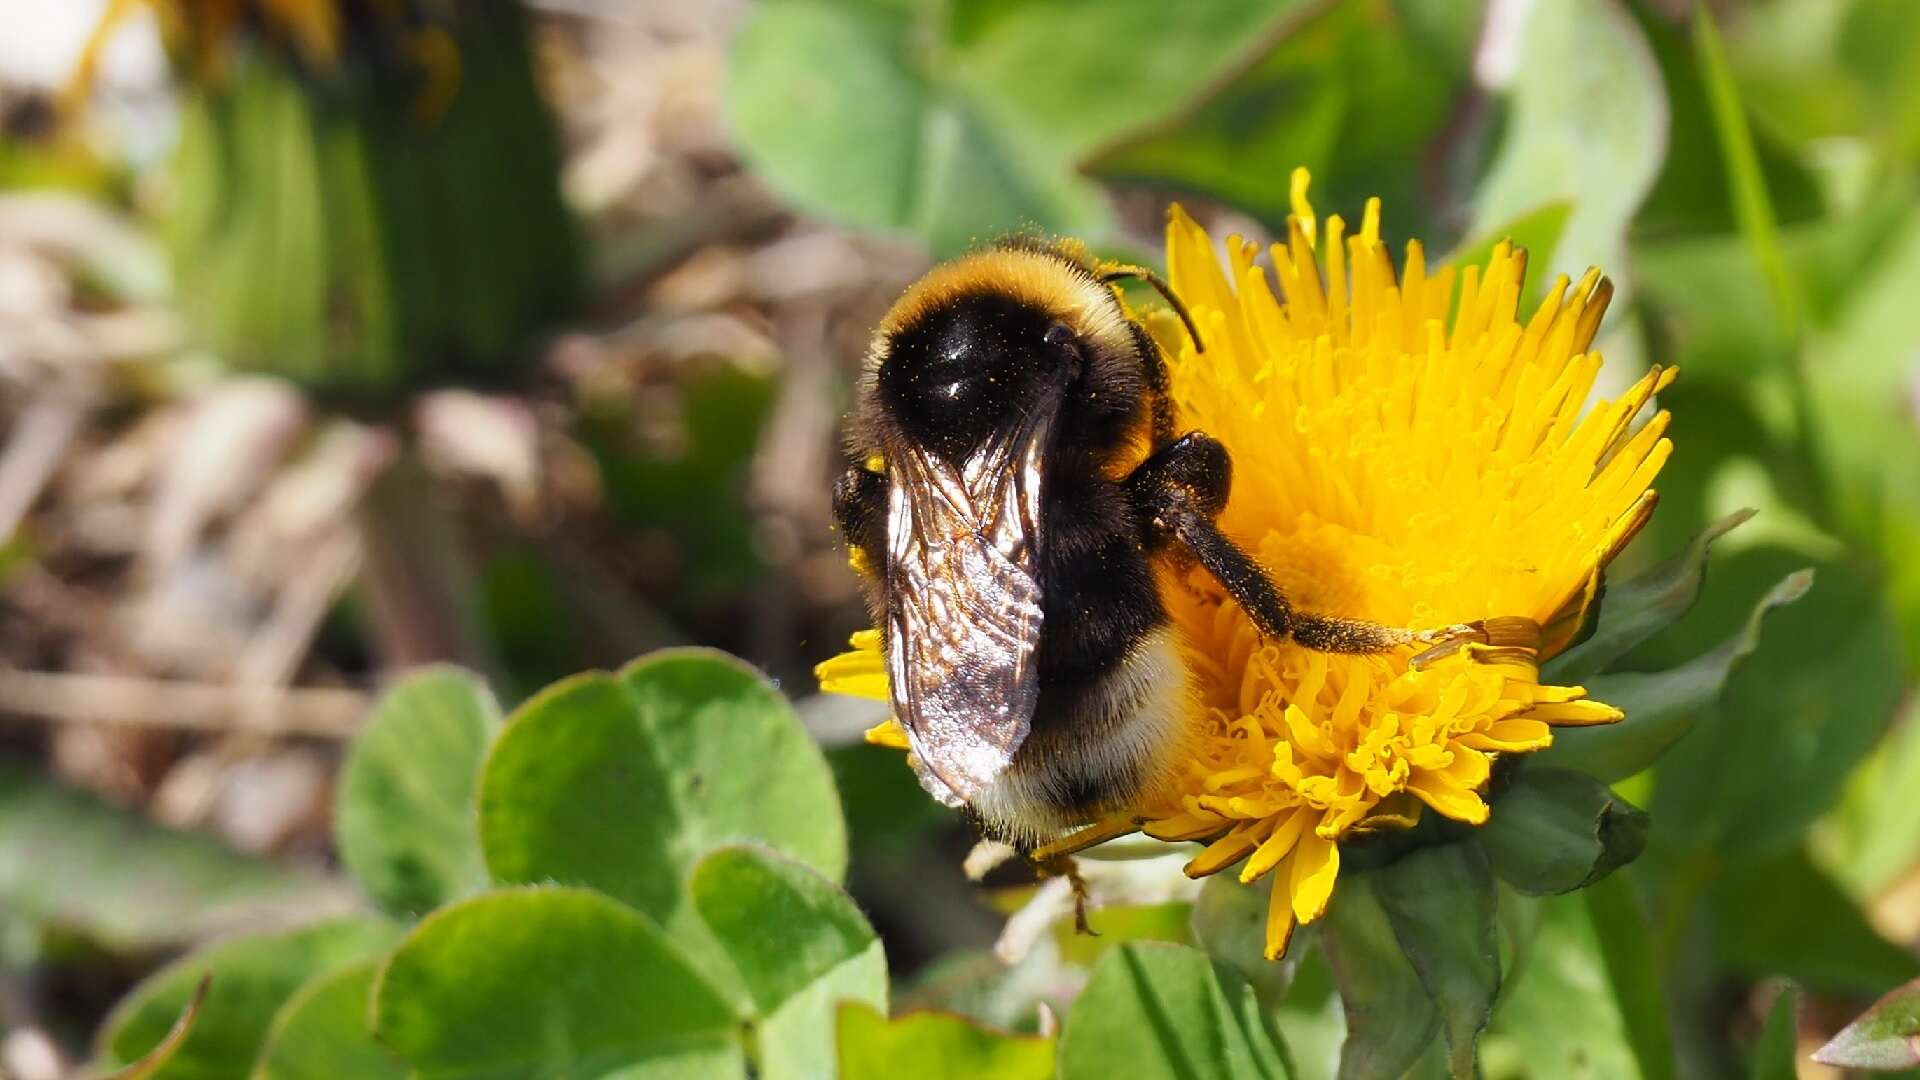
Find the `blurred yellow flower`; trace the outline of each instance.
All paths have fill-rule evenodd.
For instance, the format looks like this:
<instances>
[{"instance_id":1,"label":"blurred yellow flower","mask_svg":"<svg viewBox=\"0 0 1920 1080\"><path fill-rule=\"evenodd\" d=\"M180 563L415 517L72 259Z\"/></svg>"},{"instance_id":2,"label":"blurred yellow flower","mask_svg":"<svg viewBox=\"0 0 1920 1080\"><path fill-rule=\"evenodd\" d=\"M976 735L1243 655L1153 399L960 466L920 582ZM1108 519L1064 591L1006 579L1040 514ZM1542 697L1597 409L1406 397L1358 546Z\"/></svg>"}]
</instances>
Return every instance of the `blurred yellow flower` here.
<instances>
[{"instance_id":1,"label":"blurred yellow flower","mask_svg":"<svg viewBox=\"0 0 1920 1080\"><path fill-rule=\"evenodd\" d=\"M155 11L169 45L189 55L201 75L223 74L232 34L248 20L257 19L270 33L290 41L310 63L330 64L338 57L342 27L342 0L110 0L86 49L74 83L81 87L88 86L100 49L124 19L143 7Z\"/></svg>"},{"instance_id":2,"label":"blurred yellow flower","mask_svg":"<svg viewBox=\"0 0 1920 1080\"><path fill-rule=\"evenodd\" d=\"M1234 487L1220 524L1259 558L1298 608L1415 629L1517 615L1544 628L1532 645L1468 645L1412 669L1413 649L1373 656L1326 654L1263 637L1219 585L1198 569L1168 580L1163 594L1184 642L1193 699L1188 746L1158 802L1132 808L1055 846L1065 850L1138 828L1160 839L1210 841L1186 869L1197 877L1240 864L1242 881L1274 878L1265 943L1269 957L1283 954L1294 928L1323 914L1340 869L1340 843L1369 831L1410 825L1425 807L1471 825L1488 819L1482 794L1495 755L1534 751L1550 745L1553 726L1616 722L1623 714L1574 688L1540 684L1539 663L1566 646L1596 594L1602 569L1649 518L1655 498L1650 486L1671 451L1664 411L1635 429L1633 420L1674 373L1655 368L1616 401L1586 407L1602 358L1590 348L1612 290L1595 270L1575 284L1561 278L1529 321L1517 318L1526 254L1501 243L1484 266L1429 271L1420 244L1410 241L1398 275L1379 233L1379 200L1370 201L1356 236L1337 215L1317 224L1303 170L1295 172L1287 240L1270 248L1278 297L1252 243L1229 237L1224 266L1209 235L1176 206L1167 229L1170 282L1195 316L1208 349L1165 334L1181 430L1199 429L1223 441L1234 459ZM887 699L886 675L875 631L818 670L823 690ZM891 722L869 734L874 741L905 746Z\"/></svg>"}]
</instances>

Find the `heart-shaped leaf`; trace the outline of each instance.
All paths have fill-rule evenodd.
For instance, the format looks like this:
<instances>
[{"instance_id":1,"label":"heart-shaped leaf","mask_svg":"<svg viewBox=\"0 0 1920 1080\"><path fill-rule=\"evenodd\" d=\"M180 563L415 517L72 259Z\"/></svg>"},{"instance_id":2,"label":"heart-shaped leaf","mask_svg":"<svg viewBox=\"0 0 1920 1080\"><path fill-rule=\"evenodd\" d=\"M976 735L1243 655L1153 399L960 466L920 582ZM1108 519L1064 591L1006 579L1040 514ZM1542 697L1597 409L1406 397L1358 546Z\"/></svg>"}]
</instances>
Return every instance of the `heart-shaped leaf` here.
<instances>
[{"instance_id":1,"label":"heart-shaped leaf","mask_svg":"<svg viewBox=\"0 0 1920 1080\"><path fill-rule=\"evenodd\" d=\"M292 931L234 938L187 955L148 978L119 1004L101 1029L99 1052L101 1070L125 1066L160 1045L193 998L204 975L213 975L198 1017L183 1041L162 1066L149 1074L150 1080L228 1080L251 1071L263 1040L279 1007L313 976L376 955L393 941L399 929L379 918L354 918L327 922Z\"/></svg>"},{"instance_id":2,"label":"heart-shaped leaf","mask_svg":"<svg viewBox=\"0 0 1920 1080\"><path fill-rule=\"evenodd\" d=\"M757 1042L762 1076L773 1077L830 1075L834 1060L834 1010L843 1002L858 1002L886 1009L887 973L884 951L869 925L845 893L810 868L761 848L723 847L707 856L694 870L690 886L694 907L730 961L758 1017Z\"/></svg>"},{"instance_id":3,"label":"heart-shaped leaf","mask_svg":"<svg viewBox=\"0 0 1920 1080\"><path fill-rule=\"evenodd\" d=\"M360 1080L407 1080L409 1074L403 1063L373 1037L370 1013L372 990L380 965L376 960L353 963L315 977L285 1002L271 1025L251 1080L334 1080L348 1076Z\"/></svg>"},{"instance_id":4,"label":"heart-shaped leaf","mask_svg":"<svg viewBox=\"0 0 1920 1080\"><path fill-rule=\"evenodd\" d=\"M485 766L479 799L482 844L493 878L502 884L551 882L589 886L632 905L673 931L705 932L689 909L684 884L695 863L714 847L746 841L765 844L838 881L845 869L847 838L828 766L782 696L755 671L715 650L685 649L653 654L615 676L588 674L557 684L520 707L502 732Z\"/></svg>"},{"instance_id":5,"label":"heart-shaped leaf","mask_svg":"<svg viewBox=\"0 0 1920 1080\"><path fill-rule=\"evenodd\" d=\"M512 1076L600 1076L631 1065L681 1069L684 1076L740 1076L745 1071L734 1035L736 1016L727 1000L657 926L631 908L591 890L548 886L496 890L456 903L429 916L398 946L376 983L372 1012L376 1037L424 1075L444 1080L478 1080Z\"/></svg>"},{"instance_id":6,"label":"heart-shaped leaf","mask_svg":"<svg viewBox=\"0 0 1920 1080\"><path fill-rule=\"evenodd\" d=\"M419 914L486 886L487 875L478 840L473 800L481 762L500 723L498 709L487 689L472 675L454 667L415 673L385 693L368 721L355 738L340 775L334 833L342 860L371 896L395 913Z\"/></svg>"},{"instance_id":7,"label":"heart-shaped leaf","mask_svg":"<svg viewBox=\"0 0 1920 1080\"><path fill-rule=\"evenodd\" d=\"M211 973L202 975L189 1001L164 1038L137 1061L109 1076L105 1080L150 1080L173 1056L185 1042L197 1020L211 984Z\"/></svg>"}]
</instances>

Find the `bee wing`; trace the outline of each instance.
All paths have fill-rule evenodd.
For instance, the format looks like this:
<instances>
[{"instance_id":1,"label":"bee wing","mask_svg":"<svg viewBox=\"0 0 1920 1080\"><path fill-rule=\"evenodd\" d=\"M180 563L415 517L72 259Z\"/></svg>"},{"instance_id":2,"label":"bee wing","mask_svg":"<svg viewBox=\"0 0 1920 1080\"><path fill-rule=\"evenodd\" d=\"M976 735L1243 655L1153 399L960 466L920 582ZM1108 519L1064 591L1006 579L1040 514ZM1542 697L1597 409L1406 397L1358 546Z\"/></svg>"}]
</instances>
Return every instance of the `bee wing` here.
<instances>
[{"instance_id":1,"label":"bee wing","mask_svg":"<svg viewBox=\"0 0 1920 1080\"><path fill-rule=\"evenodd\" d=\"M887 591L889 682L895 716L902 722L931 793L952 805L969 801L1004 769L1027 736L1038 693L1035 659L1042 623L1040 588L1035 576L1040 480L1037 457L1042 440L1030 431L993 441L958 469L918 451L906 453L889 462L898 472L889 494Z\"/></svg>"}]
</instances>

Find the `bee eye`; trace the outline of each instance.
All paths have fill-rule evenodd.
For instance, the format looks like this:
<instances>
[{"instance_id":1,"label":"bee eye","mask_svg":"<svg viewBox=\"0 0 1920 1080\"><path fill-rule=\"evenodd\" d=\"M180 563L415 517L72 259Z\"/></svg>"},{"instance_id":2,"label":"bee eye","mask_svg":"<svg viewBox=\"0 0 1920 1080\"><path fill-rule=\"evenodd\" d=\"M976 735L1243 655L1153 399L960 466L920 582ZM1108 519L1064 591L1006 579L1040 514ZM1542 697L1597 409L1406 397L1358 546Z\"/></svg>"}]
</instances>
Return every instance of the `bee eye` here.
<instances>
[{"instance_id":1,"label":"bee eye","mask_svg":"<svg viewBox=\"0 0 1920 1080\"><path fill-rule=\"evenodd\" d=\"M1060 348L1071 344L1074 340L1075 336L1071 328L1062 322L1055 322L1047 328L1042 337L1043 342L1050 347Z\"/></svg>"}]
</instances>

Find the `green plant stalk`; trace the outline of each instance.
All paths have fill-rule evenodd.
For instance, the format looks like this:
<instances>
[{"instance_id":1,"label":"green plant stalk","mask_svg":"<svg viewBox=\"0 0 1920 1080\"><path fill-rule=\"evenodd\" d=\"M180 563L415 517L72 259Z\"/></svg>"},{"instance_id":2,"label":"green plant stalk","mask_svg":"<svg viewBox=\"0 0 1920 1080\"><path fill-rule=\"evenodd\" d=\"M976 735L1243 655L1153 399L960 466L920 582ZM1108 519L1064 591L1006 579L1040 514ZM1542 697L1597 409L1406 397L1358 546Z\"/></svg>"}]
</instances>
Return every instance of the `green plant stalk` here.
<instances>
[{"instance_id":1,"label":"green plant stalk","mask_svg":"<svg viewBox=\"0 0 1920 1080\"><path fill-rule=\"evenodd\" d=\"M1725 54L1719 31L1707 4L1696 8L1694 43L1721 151L1727 166L1729 193L1736 217L1773 294L1780 326L1789 340L1797 339L1802 305L1797 287L1781 246L1776 218L1751 132Z\"/></svg>"},{"instance_id":2,"label":"green plant stalk","mask_svg":"<svg viewBox=\"0 0 1920 1080\"><path fill-rule=\"evenodd\" d=\"M437 383L512 384L531 359L536 335L572 311L582 277L577 237L559 193L560 142L535 84L525 16L508 0L466 3L438 29L460 59L448 86L434 86L432 75L353 37L337 70L313 70L284 48L262 39L236 46L224 77L190 79L183 92L182 138L174 169L176 200L170 235L180 302L194 335L231 367L286 377L325 402L387 416L397 411L412 391Z\"/></svg>"}]
</instances>

